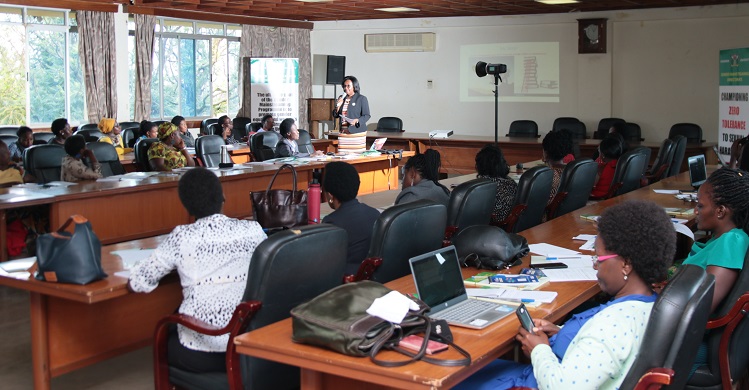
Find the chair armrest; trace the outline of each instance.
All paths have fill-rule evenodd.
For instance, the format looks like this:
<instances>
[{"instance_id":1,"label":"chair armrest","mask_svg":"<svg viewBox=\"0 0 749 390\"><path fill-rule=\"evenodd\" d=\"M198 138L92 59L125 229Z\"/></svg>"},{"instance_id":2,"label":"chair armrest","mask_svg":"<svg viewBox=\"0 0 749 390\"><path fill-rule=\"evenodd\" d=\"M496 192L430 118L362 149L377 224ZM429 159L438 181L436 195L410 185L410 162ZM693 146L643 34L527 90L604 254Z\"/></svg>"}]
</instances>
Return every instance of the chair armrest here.
<instances>
[{"instance_id":1,"label":"chair armrest","mask_svg":"<svg viewBox=\"0 0 749 390\"><path fill-rule=\"evenodd\" d=\"M569 192L558 192L552 200L547 206L545 211L546 213L547 221L553 219L551 217L555 215L558 208L567 196Z\"/></svg>"},{"instance_id":2,"label":"chair armrest","mask_svg":"<svg viewBox=\"0 0 749 390\"><path fill-rule=\"evenodd\" d=\"M373 274L376 270L382 264L383 260L381 257L370 257L363 260L354 278L354 282L366 280L370 280Z\"/></svg>"},{"instance_id":3,"label":"chair armrest","mask_svg":"<svg viewBox=\"0 0 749 390\"><path fill-rule=\"evenodd\" d=\"M663 164L651 175L647 175L645 176L649 185L660 180L665 172L669 165L665 164Z\"/></svg>"},{"instance_id":4,"label":"chair armrest","mask_svg":"<svg viewBox=\"0 0 749 390\"><path fill-rule=\"evenodd\" d=\"M231 390L242 388L240 367L234 344L234 338L244 330L252 317L262 306L261 301L249 301L240 303L236 308L228 324L221 328L214 326L188 315L180 314L173 314L164 318L157 323L154 338L154 373L155 389L160 390L172 389L169 380L169 369L167 357L167 349L169 329L169 325L174 324L182 325L199 333L211 336L217 336L229 333L229 341L227 345L226 358L227 373Z\"/></svg>"},{"instance_id":5,"label":"chair armrest","mask_svg":"<svg viewBox=\"0 0 749 390\"><path fill-rule=\"evenodd\" d=\"M639 380L634 390L655 390L660 388L665 385L669 385L675 373L674 370L666 368L652 368L645 373Z\"/></svg>"},{"instance_id":6,"label":"chair armrest","mask_svg":"<svg viewBox=\"0 0 749 390\"><path fill-rule=\"evenodd\" d=\"M527 205L523 204L519 204L514 206L513 207L508 216L502 221L496 223L492 223L492 225L497 226L503 229L507 232L511 232L520 216L527 207Z\"/></svg>"},{"instance_id":7,"label":"chair armrest","mask_svg":"<svg viewBox=\"0 0 749 390\"><path fill-rule=\"evenodd\" d=\"M719 358L720 376L723 389L732 389L733 380L731 374L728 351L731 338L735 329L744 318L749 311L749 291L740 296L729 312L722 317L708 321L706 329L713 329L721 327L725 327L720 340L718 354Z\"/></svg>"}]
</instances>

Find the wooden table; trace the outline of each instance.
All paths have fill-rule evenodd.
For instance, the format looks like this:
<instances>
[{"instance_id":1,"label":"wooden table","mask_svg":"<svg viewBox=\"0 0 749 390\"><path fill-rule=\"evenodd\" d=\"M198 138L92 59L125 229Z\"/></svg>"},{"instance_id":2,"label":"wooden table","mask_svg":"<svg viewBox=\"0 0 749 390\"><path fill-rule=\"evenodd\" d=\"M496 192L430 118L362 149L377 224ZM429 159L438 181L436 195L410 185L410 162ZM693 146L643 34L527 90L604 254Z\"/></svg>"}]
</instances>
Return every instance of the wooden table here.
<instances>
[{"instance_id":1,"label":"wooden table","mask_svg":"<svg viewBox=\"0 0 749 390\"><path fill-rule=\"evenodd\" d=\"M430 138L427 133L396 132L398 133L367 131L367 147L377 138L387 138L385 149L399 149L423 152L427 149L434 149L440 152L442 159L442 170L446 173L469 173L475 171L475 157L479 150L486 145L494 142L494 136L463 135L457 134L445 139ZM522 162L540 159L542 155L542 138L499 137L499 144L509 165L513 165ZM711 142L697 144L687 144L684 161L682 165L682 172L687 170L686 157L701 154L705 155L708 164L717 164L717 158L710 150L717 143ZM600 144L600 140L586 139L578 142L581 156L592 156ZM639 146L644 146L651 149L651 163L660 148L661 142L643 142L639 144L630 144L630 147ZM328 134L329 139L337 139L337 134Z\"/></svg>"},{"instance_id":2,"label":"wooden table","mask_svg":"<svg viewBox=\"0 0 749 390\"><path fill-rule=\"evenodd\" d=\"M512 350L518 327L518 321L512 315L483 330L477 331L452 326L456 343L468 351L472 357L472 364L468 367L442 367L420 362L397 368L386 368L374 365L368 359L352 357L309 345L296 344L291 341L291 320L287 319L263 328L238 336L235 341L239 353L301 367L301 389L425 389L450 388L504 354ZM544 242L576 250L583 242L571 240L579 234L596 234L594 223L580 218L581 214L600 215L606 207L632 199L642 199L651 200L665 207L689 207L689 203L677 199L672 195L656 194L652 189L690 189L687 172L678 176L609 200L599 202L522 232L530 244ZM533 318L545 318L551 321L558 321L581 303L592 297L600 291L595 282L566 282L548 284L540 289L558 291L555 302L530 309ZM391 288L406 293L416 292L410 275L386 284ZM529 255L523 261L523 265L510 271L514 272L529 265ZM465 269L463 273L466 278L478 272L474 269ZM444 358L457 358L455 351L447 351ZM389 351L383 357L397 359L397 355Z\"/></svg>"}]
</instances>

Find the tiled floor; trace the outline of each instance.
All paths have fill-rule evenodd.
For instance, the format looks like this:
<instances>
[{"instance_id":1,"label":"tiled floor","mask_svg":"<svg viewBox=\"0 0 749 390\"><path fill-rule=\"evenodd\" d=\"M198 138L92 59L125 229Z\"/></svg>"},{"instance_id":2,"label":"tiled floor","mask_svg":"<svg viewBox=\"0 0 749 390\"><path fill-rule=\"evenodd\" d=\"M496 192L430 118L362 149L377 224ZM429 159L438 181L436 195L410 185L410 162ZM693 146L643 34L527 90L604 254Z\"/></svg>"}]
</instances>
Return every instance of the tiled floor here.
<instances>
[{"instance_id":1,"label":"tiled floor","mask_svg":"<svg viewBox=\"0 0 749 390\"><path fill-rule=\"evenodd\" d=\"M7 390L22 390L33 389L29 316L29 297L28 293L0 285L0 388ZM149 347L66 374L52 380L52 390L127 390L153 389L153 381L151 348Z\"/></svg>"}]
</instances>

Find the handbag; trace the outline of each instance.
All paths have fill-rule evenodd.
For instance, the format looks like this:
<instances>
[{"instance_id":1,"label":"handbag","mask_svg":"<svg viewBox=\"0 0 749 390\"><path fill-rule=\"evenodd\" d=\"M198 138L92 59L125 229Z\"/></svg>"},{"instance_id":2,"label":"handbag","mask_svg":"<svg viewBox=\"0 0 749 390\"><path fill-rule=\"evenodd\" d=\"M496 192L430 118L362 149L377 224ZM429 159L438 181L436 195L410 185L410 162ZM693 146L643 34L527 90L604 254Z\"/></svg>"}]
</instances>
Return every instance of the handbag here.
<instances>
[{"instance_id":1,"label":"handbag","mask_svg":"<svg viewBox=\"0 0 749 390\"><path fill-rule=\"evenodd\" d=\"M452 342L452 335L446 322L430 320L424 313L428 310L428 306L418 299L412 298L419 306L419 310L411 310L400 324L395 324L365 312L374 300L387 294L393 290L370 280L338 286L291 310L292 322L292 340L296 342L320 346L351 356L369 356L371 361L381 366L392 367L402 366L417 360L421 360L440 365L470 365L470 355ZM436 340L450 345L463 355L463 359L437 359L425 356L428 339ZM405 336L424 333L423 343L419 352L410 352L397 347L398 342ZM409 357L407 360L389 361L379 359L375 356L383 349L395 350Z\"/></svg>"},{"instance_id":2,"label":"handbag","mask_svg":"<svg viewBox=\"0 0 749 390\"><path fill-rule=\"evenodd\" d=\"M93 231L90 223L86 218L79 215L72 215L56 232L40 235L37 239L37 272L35 276L37 280L84 285L100 279L106 278L107 274L103 272L101 265L101 243ZM74 222L74 230L72 234L65 230Z\"/></svg>"},{"instance_id":3,"label":"handbag","mask_svg":"<svg viewBox=\"0 0 749 390\"><path fill-rule=\"evenodd\" d=\"M267 190L263 192L251 192L250 196L252 203L254 218L265 229L275 228L292 227L307 224L307 193L303 190L297 190L297 174L295 168L289 164L284 164L277 170L269 184ZM285 169L290 169L293 177L293 190L272 189L274 183L279 173Z\"/></svg>"},{"instance_id":4,"label":"handbag","mask_svg":"<svg viewBox=\"0 0 749 390\"><path fill-rule=\"evenodd\" d=\"M452 239L452 243L456 248L459 258L464 266L472 265L479 269L484 268L494 270L508 268L521 263L521 258L527 255L530 251L527 240L522 236L512 233L508 233L499 227L488 225L474 225L460 230Z\"/></svg>"}]
</instances>

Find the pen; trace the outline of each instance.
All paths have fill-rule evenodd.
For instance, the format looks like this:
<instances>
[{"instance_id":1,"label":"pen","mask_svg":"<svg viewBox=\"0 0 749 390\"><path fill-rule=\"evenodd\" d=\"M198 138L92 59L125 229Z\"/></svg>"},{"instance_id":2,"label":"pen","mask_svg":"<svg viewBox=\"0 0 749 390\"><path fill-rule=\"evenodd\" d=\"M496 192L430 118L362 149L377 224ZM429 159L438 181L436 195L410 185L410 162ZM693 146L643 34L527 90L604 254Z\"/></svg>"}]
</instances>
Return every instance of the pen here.
<instances>
[{"instance_id":1,"label":"pen","mask_svg":"<svg viewBox=\"0 0 749 390\"><path fill-rule=\"evenodd\" d=\"M582 257L579 255L575 255L577 256L562 256L550 257L546 257L546 260L550 260L569 259L579 259Z\"/></svg>"}]
</instances>

